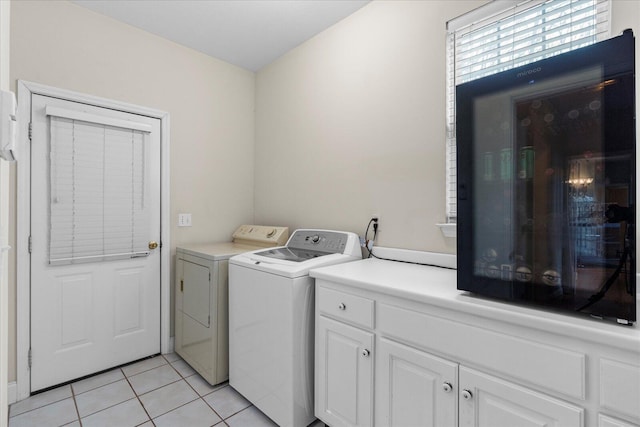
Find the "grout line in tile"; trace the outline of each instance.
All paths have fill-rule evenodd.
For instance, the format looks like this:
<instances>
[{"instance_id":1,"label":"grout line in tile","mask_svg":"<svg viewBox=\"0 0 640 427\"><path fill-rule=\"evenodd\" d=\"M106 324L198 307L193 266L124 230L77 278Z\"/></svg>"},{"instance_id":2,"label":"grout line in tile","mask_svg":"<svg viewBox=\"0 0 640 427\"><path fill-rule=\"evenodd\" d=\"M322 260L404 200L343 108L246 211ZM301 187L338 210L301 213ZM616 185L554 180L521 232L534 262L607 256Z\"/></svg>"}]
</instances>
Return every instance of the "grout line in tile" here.
<instances>
[{"instance_id":1,"label":"grout line in tile","mask_svg":"<svg viewBox=\"0 0 640 427\"><path fill-rule=\"evenodd\" d=\"M183 377L181 373L175 368L171 362L168 362L168 365L173 369L175 370L173 371L177 371L176 372L180 377L180 378L184 380L186 378L184 377Z\"/></svg>"},{"instance_id":2,"label":"grout line in tile","mask_svg":"<svg viewBox=\"0 0 640 427\"><path fill-rule=\"evenodd\" d=\"M145 395L160 389L161 388L174 384L181 381L185 381L186 382L184 379L180 378L176 380L163 385L148 391L139 395L136 392L130 384L134 392L134 393L137 397Z\"/></svg>"},{"instance_id":3,"label":"grout line in tile","mask_svg":"<svg viewBox=\"0 0 640 427\"><path fill-rule=\"evenodd\" d=\"M19 413L15 415L15 411L11 411L11 406L20 402L21 401L15 402L11 405L8 405L9 414L8 419L40 409L62 401L73 396L67 396L65 397L57 398L57 400L53 400L45 404L40 405ZM53 390L67 386L69 386L72 391L70 384L64 384L59 386L55 386L44 390L45 391L39 391L34 394L30 394L25 400L30 399Z\"/></svg>"},{"instance_id":4,"label":"grout line in tile","mask_svg":"<svg viewBox=\"0 0 640 427\"><path fill-rule=\"evenodd\" d=\"M154 424L153 420L148 412L146 407L144 405L135 389L130 382L128 376L124 375L126 380L133 391L136 399L137 399L144 411L148 418L152 423L154 427L155 427L155 422ZM144 424L143 422L141 425ZM146 420L145 423L147 422Z\"/></svg>"},{"instance_id":5,"label":"grout line in tile","mask_svg":"<svg viewBox=\"0 0 640 427\"><path fill-rule=\"evenodd\" d=\"M207 406L211 408L214 412L222 421L224 423L225 418L224 418L208 403L204 398L204 396L199 397L202 399ZM222 388L222 387L218 389L215 391L223 389ZM210 393L206 395L209 396L207 395L212 394ZM226 423L225 424L226 426Z\"/></svg>"},{"instance_id":6,"label":"grout line in tile","mask_svg":"<svg viewBox=\"0 0 640 427\"><path fill-rule=\"evenodd\" d=\"M77 420L80 425L80 427L82 427L82 423L81 418L79 412L78 406L76 400L76 394L72 386L70 385L71 394L76 412Z\"/></svg>"},{"instance_id":7,"label":"grout line in tile","mask_svg":"<svg viewBox=\"0 0 640 427\"><path fill-rule=\"evenodd\" d=\"M204 398L205 397L200 395L196 389L185 379L187 378L183 378L183 381L198 395L199 399L203 401L216 415L224 424L224 418L210 405L208 403ZM228 386L228 384L217 388L213 390L209 393L205 395L206 396L227 386ZM214 425L218 425L221 423L216 423L218 424L214 424ZM197 374L192 374L194 375L198 374L196 373Z\"/></svg>"},{"instance_id":8,"label":"grout line in tile","mask_svg":"<svg viewBox=\"0 0 640 427\"><path fill-rule=\"evenodd\" d=\"M157 418L180 408L194 402L199 399L205 403L221 421L214 425L217 427L230 427L226 421L232 417L248 409L253 405L249 401L249 405L235 412L224 418L203 398L226 387L231 387L229 383L225 382L216 385L212 391L202 396L194 388L186 379L187 378L197 374L197 373L184 377L167 359L167 363L178 373L180 379L177 380L163 386L162 387L177 383L179 381L184 381L186 385L196 393L196 398L162 414L157 415ZM124 378L134 393L135 398L140 403L148 419L139 425L140 426L150 422L155 427L156 425L153 419L142 402L140 396L151 392L158 389L151 390L139 395L133 387L128 376L124 372L121 366L113 370L118 369L122 373ZM83 421L79 413L78 405L76 399L77 395L72 386L70 386L71 393L77 417L77 421L81 427L83 426ZM124 402L121 402L96 412L98 413L113 407Z\"/></svg>"},{"instance_id":9,"label":"grout line in tile","mask_svg":"<svg viewBox=\"0 0 640 427\"><path fill-rule=\"evenodd\" d=\"M92 413L88 414L83 418L85 418L89 417L94 415L112 408L119 405L130 401L136 399L139 401L143 408L144 410L144 406L137 398L137 396L126 400L104 408ZM82 426L82 418L79 418L81 424ZM149 420L144 421L147 422L152 419L149 416ZM145 412L146 414L146 409ZM147 415L148 417L148 412Z\"/></svg>"},{"instance_id":10,"label":"grout line in tile","mask_svg":"<svg viewBox=\"0 0 640 427\"><path fill-rule=\"evenodd\" d=\"M209 406L203 398L203 396L200 396L200 395L196 389L185 379L187 378L183 378L183 381L195 392L198 397L199 398L204 401L205 405L206 403L208 407ZM222 419L217 412L214 411L219 418ZM212 410L214 409L212 408L211 408Z\"/></svg>"},{"instance_id":11,"label":"grout line in tile","mask_svg":"<svg viewBox=\"0 0 640 427\"><path fill-rule=\"evenodd\" d=\"M217 413L214 408L205 401L203 397L201 397L210 408L224 421L225 421L230 418L251 407L251 406L255 406L253 404L247 400L249 403L249 405L228 416L224 418ZM230 385L229 384L225 385L225 386L215 390L216 391L223 389L225 387L230 387Z\"/></svg>"},{"instance_id":12,"label":"grout line in tile","mask_svg":"<svg viewBox=\"0 0 640 427\"><path fill-rule=\"evenodd\" d=\"M193 400L185 403L179 406L168 411L157 415L154 419L156 419L172 412L177 409L194 402L199 399L197 398Z\"/></svg>"},{"instance_id":13,"label":"grout line in tile","mask_svg":"<svg viewBox=\"0 0 640 427\"><path fill-rule=\"evenodd\" d=\"M162 416L174 411L178 409L194 402L198 400L202 400L204 401L199 395L198 398L195 399L191 401L185 403L162 414L157 415L155 418L156 419ZM223 419L216 413L221 420ZM205 404L207 403L205 402L204 402Z\"/></svg>"},{"instance_id":14,"label":"grout line in tile","mask_svg":"<svg viewBox=\"0 0 640 427\"><path fill-rule=\"evenodd\" d=\"M135 365L135 364L149 360L160 357L164 359L165 363L158 366L155 366L148 369L146 369L131 375L129 376L134 376L148 371L164 365L165 364L170 364L167 360L162 354L158 354L160 355L150 356L134 361L120 366L119 368L122 372L125 377L129 377L128 376L124 370L124 368Z\"/></svg>"}]
</instances>

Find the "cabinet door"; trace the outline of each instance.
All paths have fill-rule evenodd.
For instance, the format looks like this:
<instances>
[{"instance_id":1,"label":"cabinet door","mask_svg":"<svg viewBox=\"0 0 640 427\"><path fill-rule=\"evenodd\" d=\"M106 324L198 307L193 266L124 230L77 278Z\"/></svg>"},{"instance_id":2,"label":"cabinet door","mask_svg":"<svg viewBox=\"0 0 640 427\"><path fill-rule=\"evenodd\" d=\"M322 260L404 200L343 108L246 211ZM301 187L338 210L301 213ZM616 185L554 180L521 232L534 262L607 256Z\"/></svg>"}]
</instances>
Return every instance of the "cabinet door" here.
<instances>
[{"instance_id":1,"label":"cabinet door","mask_svg":"<svg viewBox=\"0 0 640 427\"><path fill-rule=\"evenodd\" d=\"M372 426L373 394L373 334L318 315L316 327L315 411L315 416L333 427L348 426Z\"/></svg>"},{"instance_id":2,"label":"cabinet door","mask_svg":"<svg viewBox=\"0 0 640 427\"><path fill-rule=\"evenodd\" d=\"M598 414L598 427L638 427L638 425L630 423L601 414Z\"/></svg>"},{"instance_id":3,"label":"cabinet door","mask_svg":"<svg viewBox=\"0 0 640 427\"><path fill-rule=\"evenodd\" d=\"M404 345L380 337L376 346L376 371L375 422L376 426L411 427L419 426L448 427L457 426L458 403L457 405L458 364L437 357Z\"/></svg>"},{"instance_id":4,"label":"cabinet door","mask_svg":"<svg viewBox=\"0 0 640 427\"><path fill-rule=\"evenodd\" d=\"M503 427L518 426L522 427L545 426L582 426L584 422L583 409L543 394L461 366L459 371L460 415L460 427L478 426L483 427Z\"/></svg>"}]
</instances>

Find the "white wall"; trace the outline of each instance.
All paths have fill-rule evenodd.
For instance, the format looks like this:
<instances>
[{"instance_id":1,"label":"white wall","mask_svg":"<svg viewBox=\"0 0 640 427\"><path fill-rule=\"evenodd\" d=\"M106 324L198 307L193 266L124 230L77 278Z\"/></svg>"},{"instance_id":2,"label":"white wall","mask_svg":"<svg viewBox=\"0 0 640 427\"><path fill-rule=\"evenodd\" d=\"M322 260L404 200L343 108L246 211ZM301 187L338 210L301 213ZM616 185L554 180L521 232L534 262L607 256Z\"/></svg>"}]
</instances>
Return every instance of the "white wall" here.
<instances>
[{"instance_id":1,"label":"white wall","mask_svg":"<svg viewBox=\"0 0 640 427\"><path fill-rule=\"evenodd\" d=\"M445 41L447 21L485 3L481 1L435 1L375 1L258 72L256 80L256 168L255 204L257 222L283 222L293 227L311 227L343 229L363 233L372 213L381 215L378 245L455 254L455 240L444 238L435 224L445 220Z\"/></svg>"},{"instance_id":2,"label":"white wall","mask_svg":"<svg viewBox=\"0 0 640 427\"><path fill-rule=\"evenodd\" d=\"M93 12L66 1L13 1L11 12L11 83L14 88L17 78L170 112L171 139L171 248L189 242L228 241L238 224L253 222L254 96L254 74ZM192 213L193 227L177 228L178 212ZM11 348L15 350L15 325L11 326ZM15 361L10 361L10 382L15 376Z\"/></svg>"}]
</instances>

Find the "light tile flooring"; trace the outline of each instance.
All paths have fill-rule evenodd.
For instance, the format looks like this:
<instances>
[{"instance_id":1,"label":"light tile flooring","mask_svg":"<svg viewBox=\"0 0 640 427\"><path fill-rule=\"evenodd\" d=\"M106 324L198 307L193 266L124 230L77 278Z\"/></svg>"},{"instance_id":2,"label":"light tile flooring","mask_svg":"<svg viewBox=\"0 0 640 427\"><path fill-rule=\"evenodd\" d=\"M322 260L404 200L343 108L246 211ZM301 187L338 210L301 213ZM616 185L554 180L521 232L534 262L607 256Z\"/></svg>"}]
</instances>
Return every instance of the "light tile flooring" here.
<instances>
[{"instance_id":1,"label":"light tile flooring","mask_svg":"<svg viewBox=\"0 0 640 427\"><path fill-rule=\"evenodd\" d=\"M60 426L77 427L153 427L207 427L211 426L248 427L270 427L276 425L227 383L212 387L176 354L161 355L119 368L41 393L11 405L9 416L9 427L56 427ZM325 426L318 420L312 427Z\"/></svg>"}]
</instances>

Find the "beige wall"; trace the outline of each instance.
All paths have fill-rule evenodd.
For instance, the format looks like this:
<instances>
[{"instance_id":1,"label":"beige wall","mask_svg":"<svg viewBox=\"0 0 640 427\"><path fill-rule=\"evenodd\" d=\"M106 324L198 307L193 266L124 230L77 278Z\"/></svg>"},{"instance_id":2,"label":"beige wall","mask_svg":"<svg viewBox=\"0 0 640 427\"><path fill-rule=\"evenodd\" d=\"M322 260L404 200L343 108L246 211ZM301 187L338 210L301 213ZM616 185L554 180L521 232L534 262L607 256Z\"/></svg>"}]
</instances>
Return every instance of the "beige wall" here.
<instances>
[{"instance_id":1,"label":"beige wall","mask_svg":"<svg viewBox=\"0 0 640 427\"><path fill-rule=\"evenodd\" d=\"M445 22L484 3L483 1L375 1L257 73L256 82L256 179L255 196L256 218L257 222L272 222L277 219L295 227L346 229L363 234L372 213L381 215L378 245L455 254L455 239L445 238L434 224L445 221Z\"/></svg>"},{"instance_id":2,"label":"beige wall","mask_svg":"<svg viewBox=\"0 0 640 427\"><path fill-rule=\"evenodd\" d=\"M283 221L293 227L322 227L351 230L362 234L371 215L381 214L378 245L455 254L455 239L444 238L434 224L445 220L445 25L447 21L481 5L485 1L376 1L256 73L256 168L255 205L257 222ZM612 35L618 34L625 28L634 28L639 35L638 1L613 0Z\"/></svg>"},{"instance_id":3,"label":"beige wall","mask_svg":"<svg viewBox=\"0 0 640 427\"><path fill-rule=\"evenodd\" d=\"M254 96L254 74L69 3L60 1L13 1L11 11L11 83L14 90L17 78L170 112L171 140L171 247L188 242L229 240L232 233L239 224L253 222ZM193 226L188 229L175 227L178 212L192 213ZM10 354L15 357L15 326L12 326ZM15 380L15 360L10 361L10 381Z\"/></svg>"}]
</instances>

